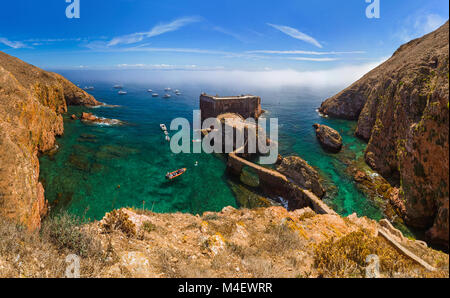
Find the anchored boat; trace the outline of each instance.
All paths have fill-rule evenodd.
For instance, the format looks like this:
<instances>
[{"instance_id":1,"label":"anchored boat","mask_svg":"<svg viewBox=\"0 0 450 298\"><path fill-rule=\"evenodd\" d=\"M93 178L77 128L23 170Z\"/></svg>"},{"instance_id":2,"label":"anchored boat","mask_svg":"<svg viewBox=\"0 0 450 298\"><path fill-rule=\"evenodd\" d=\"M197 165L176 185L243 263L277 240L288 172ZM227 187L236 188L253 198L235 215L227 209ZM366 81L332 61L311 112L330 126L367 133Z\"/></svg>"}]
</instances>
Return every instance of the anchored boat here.
<instances>
[{"instance_id":1,"label":"anchored boat","mask_svg":"<svg viewBox=\"0 0 450 298\"><path fill-rule=\"evenodd\" d=\"M177 177L178 177L186 172L187 169L185 168L181 168L183 169L179 169L173 172L169 173L166 174L166 179L171 180Z\"/></svg>"}]
</instances>

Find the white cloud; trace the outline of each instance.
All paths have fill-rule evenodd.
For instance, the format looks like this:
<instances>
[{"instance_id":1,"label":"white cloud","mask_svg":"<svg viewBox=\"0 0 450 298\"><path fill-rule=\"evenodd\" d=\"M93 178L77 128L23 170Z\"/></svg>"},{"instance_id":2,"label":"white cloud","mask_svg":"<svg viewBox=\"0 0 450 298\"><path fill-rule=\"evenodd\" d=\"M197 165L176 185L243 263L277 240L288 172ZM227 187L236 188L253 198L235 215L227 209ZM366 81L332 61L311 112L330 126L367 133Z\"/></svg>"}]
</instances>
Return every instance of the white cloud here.
<instances>
[{"instance_id":1,"label":"white cloud","mask_svg":"<svg viewBox=\"0 0 450 298\"><path fill-rule=\"evenodd\" d=\"M420 37L433 31L437 29L446 22L446 19L437 14L430 13L426 14L421 13L421 14L408 17L399 31L396 35L403 42L407 42L413 39Z\"/></svg>"},{"instance_id":2,"label":"white cloud","mask_svg":"<svg viewBox=\"0 0 450 298\"><path fill-rule=\"evenodd\" d=\"M322 46L317 40L310 36L297 30L297 29L287 26L271 24L272 23L266 23L270 26L296 39L298 39L304 41L313 45L317 47L322 48Z\"/></svg>"},{"instance_id":3,"label":"white cloud","mask_svg":"<svg viewBox=\"0 0 450 298\"><path fill-rule=\"evenodd\" d=\"M113 46L121 44L131 44L136 43L141 41L145 38L149 38L160 35L166 33L178 30L180 28L192 23L200 21L199 17L187 17L181 18L176 20L169 23L157 25L153 27L150 31L146 32L140 32L122 36L113 38L112 40L107 43L107 46Z\"/></svg>"},{"instance_id":4,"label":"white cloud","mask_svg":"<svg viewBox=\"0 0 450 298\"><path fill-rule=\"evenodd\" d=\"M291 57L288 59L299 61L304 61L321 62L326 62L340 60L337 58L320 58L302 57Z\"/></svg>"},{"instance_id":5,"label":"white cloud","mask_svg":"<svg viewBox=\"0 0 450 298\"><path fill-rule=\"evenodd\" d=\"M118 64L116 67L120 69L124 69L131 70L129 69L154 70L194 70L199 71L212 70L216 70L223 69L223 67L209 67L199 66L194 64L190 65L180 65L160 64Z\"/></svg>"},{"instance_id":6,"label":"white cloud","mask_svg":"<svg viewBox=\"0 0 450 298\"><path fill-rule=\"evenodd\" d=\"M27 47L23 42L17 41L11 41L5 38L1 38L0 36L0 43L5 45L11 48L18 49Z\"/></svg>"},{"instance_id":7,"label":"white cloud","mask_svg":"<svg viewBox=\"0 0 450 298\"><path fill-rule=\"evenodd\" d=\"M252 51L248 51L245 53L254 54L270 54L291 55L295 54L314 55L333 55L354 54L363 54L367 52L363 51L345 51L341 52L337 51L321 52L313 51L293 50L284 51L282 50L254 50Z\"/></svg>"},{"instance_id":8,"label":"white cloud","mask_svg":"<svg viewBox=\"0 0 450 298\"><path fill-rule=\"evenodd\" d=\"M212 28L213 30L224 34L232 37L242 42L246 42L245 41L240 35L223 28L218 26L216 26Z\"/></svg>"},{"instance_id":9,"label":"white cloud","mask_svg":"<svg viewBox=\"0 0 450 298\"><path fill-rule=\"evenodd\" d=\"M127 64L116 68L116 71L107 70L100 76L106 81L119 81L125 83L135 83L150 84L156 81L161 84L174 85L208 86L208 88L215 88L232 87L236 89L247 90L253 88L263 89L268 88L272 89L288 87L302 88L322 92L336 91L344 88L357 80L384 61L381 60L374 63L342 66L324 70L306 71L299 71L291 69L274 70L269 68L265 68L260 71L226 70L219 67L214 68L210 67L195 66L155 65L145 65L141 64L134 68ZM91 75L88 71L80 74L80 79L98 79L99 73L94 71Z\"/></svg>"}]
</instances>

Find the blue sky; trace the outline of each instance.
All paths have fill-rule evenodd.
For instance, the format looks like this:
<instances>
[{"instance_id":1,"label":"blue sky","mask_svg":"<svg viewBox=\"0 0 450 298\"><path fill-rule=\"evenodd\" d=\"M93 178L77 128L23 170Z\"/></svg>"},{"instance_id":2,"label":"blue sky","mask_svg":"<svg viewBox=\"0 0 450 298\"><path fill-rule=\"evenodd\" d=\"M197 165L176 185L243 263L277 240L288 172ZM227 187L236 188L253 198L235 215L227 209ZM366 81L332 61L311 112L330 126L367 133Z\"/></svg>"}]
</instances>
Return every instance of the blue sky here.
<instances>
[{"instance_id":1,"label":"blue sky","mask_svg":"<svg viewBox=\"0 0 450 298\"><path fill-rule=\"evenodd\" d=\"M434 30L448 19L449 9L448 2L443 0L381 0L381 19L368 19L364 13L368 4L364 0L278 1L271 0L247 1L228 0L224 1L174 0L155 1L141 0L80 0L81 17L77 19L66 19L65 10L68 4L63 0L22 0L18 1L2 1L0 12L0 50L47 69L142 69L234 70L259 71L289 69L299 71L317 71L348 66L374 63L389 56L404 42Z\"/></svg>"}]
</instances>

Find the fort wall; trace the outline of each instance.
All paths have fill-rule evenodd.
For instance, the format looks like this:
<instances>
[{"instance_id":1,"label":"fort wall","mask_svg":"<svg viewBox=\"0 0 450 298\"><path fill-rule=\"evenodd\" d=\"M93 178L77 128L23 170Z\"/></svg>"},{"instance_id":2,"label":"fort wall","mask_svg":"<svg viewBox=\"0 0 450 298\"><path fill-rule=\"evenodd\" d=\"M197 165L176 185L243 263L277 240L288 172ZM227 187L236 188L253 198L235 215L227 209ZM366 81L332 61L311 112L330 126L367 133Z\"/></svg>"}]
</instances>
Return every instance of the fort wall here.
<instances>
[{"instance_id":1,"label":"fort wall","mask_svg":"<svg viewBox=\"0 0 450 298\"><path fill-rule=\"evenodd\" d=\"M257 119L262 114L261 105L261 97L251 95L233 96L226 97L212 96L204 93L200 95L200 109L202 113L202 120L209 118L213 118L218 116L224 113L235 113L240 115L246 119L250 117Z\"/></svg>"}]
</instances>

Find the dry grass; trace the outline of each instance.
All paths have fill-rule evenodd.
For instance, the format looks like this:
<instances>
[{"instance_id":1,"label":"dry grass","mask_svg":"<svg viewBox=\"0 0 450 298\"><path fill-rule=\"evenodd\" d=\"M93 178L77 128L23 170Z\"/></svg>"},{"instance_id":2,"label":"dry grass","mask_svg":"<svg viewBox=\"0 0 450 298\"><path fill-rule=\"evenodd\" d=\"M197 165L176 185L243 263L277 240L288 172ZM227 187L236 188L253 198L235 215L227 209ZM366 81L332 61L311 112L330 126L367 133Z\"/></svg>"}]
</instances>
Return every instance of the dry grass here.
<instances>
[{"instance_id":1,"label":"dry grass","mask_svg":"<svg viewBox=\"0 0 450 298\"><path fill-rule=\"evenodd\" d=\"M0 218L0 277L64 277L67 265L66 258L69 254L76 254L81 257L80 264L80 273L82 277L95 277L108 263L102 249L95 232L80 226L80 222L74 218L65 214L45 219L41 233L28 233L25 228L7 219Z\"/></svg>"},{"instance_id":2,"label":"dry grass","mask_svg":"<svg viewBox=\"0 0 450 298\"><path fill-rule=\"evenodd\" d=\"M370 255L378 255L380 262L380 272L383 277L436 277L445 276L445 272L426 272L414 262L403 255L386 242L383 238L378 237L374 237L367 231L362 229L356 232L353 232L337 240L331 239L316 246L314 256L314 266L318 271L320 276L327 277L361 277L365 276L366 258Z\"/></svg>"}]
</instances>

